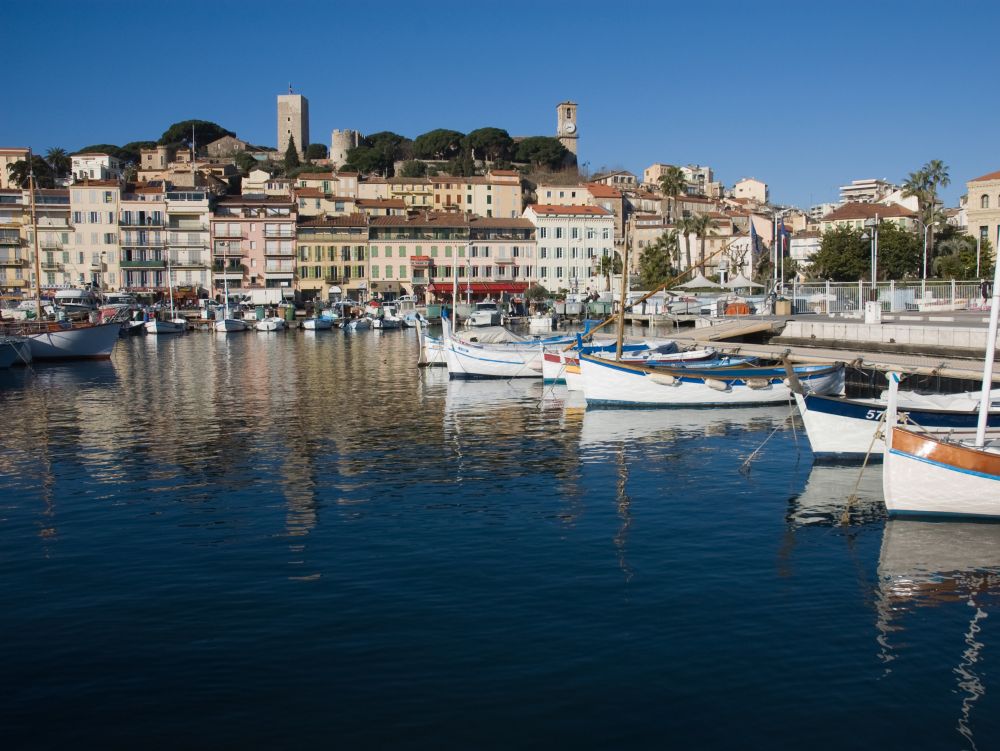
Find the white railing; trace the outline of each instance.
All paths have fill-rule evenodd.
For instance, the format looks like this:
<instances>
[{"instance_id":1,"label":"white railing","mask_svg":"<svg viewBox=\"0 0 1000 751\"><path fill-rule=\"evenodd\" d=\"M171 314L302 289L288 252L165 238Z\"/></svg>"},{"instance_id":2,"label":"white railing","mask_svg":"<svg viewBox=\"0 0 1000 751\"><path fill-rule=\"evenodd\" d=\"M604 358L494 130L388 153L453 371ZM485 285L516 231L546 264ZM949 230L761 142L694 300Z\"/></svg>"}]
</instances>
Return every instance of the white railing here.
<instances>
[{"instance_id":1,"label":"white railing","mask_svg":"<svg viewBox=\"0 0 1000 751\"><path fill-rule=\"evenodd\" d=\"M976 310L983 306L980 281L929 281L893 281L878 282L877 292L868 281L848 282L814 282L786 284L785 292L794 302L794 312L814 312L827 314L858 313L864 310L864 302L877 299L883 311L889 313L947 311L952 310Z\"/></svg>"}]
</instances>

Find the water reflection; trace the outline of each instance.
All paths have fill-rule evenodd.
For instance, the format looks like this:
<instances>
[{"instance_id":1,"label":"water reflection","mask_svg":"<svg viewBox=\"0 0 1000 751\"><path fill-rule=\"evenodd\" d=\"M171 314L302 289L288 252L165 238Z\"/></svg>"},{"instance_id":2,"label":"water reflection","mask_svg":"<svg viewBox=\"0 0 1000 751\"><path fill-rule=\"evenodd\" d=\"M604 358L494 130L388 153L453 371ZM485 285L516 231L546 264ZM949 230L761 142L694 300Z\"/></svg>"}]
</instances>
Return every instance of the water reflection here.
<instances>
[{"instance_id":1,"label":"water reflection","mask_svg":"<svg viewBox=\"0 0 1000 751\"><path fill-rule=\"evenodd\" d=\"M903 632L908 617L917 609L964 607L966 612L962 619L965 625L961 635L964 648L955 653L953 673L958 694L962 697L955 729L966 739L971 748L976 748L973 727L975 705L986 691L985 673L979 665L987 636L983 629L990 612L996 609L1000 592L1000 524L941 522L907 520L889 520L885 526L878 567L877 620L878 641L888 674L902 646L896 646L896 634ZM949 634L936 631L935 641L951 641ZM917 628L922 621L914 620L910 627Z\"/></svg>"},{"instance_id":2,"label":"water reflection","mask_svg":"<svg viewBox=\"0 0 1000 751\"><path fill-rule=\"evenodd\" d=\"M849 506L849 525L865 524L885 518L885 510L882 498L882 481L881 466L870 465L862 471L861 466L812 465L804 489L790 499L786 519L791 528L816 525L823 526L835 526L844 523L843 513L848 506L848 499L855 494Z\"/></svg>"}]
</instances>

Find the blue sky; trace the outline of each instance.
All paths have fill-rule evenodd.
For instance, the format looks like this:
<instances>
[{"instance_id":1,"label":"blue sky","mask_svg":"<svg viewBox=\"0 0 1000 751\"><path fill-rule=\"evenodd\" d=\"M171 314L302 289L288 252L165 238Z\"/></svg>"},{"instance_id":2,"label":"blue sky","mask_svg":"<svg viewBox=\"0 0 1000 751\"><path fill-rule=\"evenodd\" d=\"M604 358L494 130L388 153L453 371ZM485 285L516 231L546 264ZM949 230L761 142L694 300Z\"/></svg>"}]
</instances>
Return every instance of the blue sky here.
<instances>
[{"instance_id":1,"label":"blue sky","mask_svg":"<svg viewBox=\"0 0 1000 751\"><path fill-rule=\"evenodd\" d=\"M751 175L770 183L773 200L803 205L836 199L838 186L856 178L882 177L898 181L931 158L944 159L953 179L944 199L954 205L968 179L1000 168L996 134L1000 102L993 84L1000 58L990 36L1000 20L1000 4L983 2L700 3L551 1L487 3L442 1L427 5L410 2L169 2L5 2L4 66L8 97L0 118L0 146L65 147L157 139L171 122L191 118L214 120L254 143L275 144L275 97L291 84L310 99L311 141L329 144L330 129L392 130L411 137L440 126L465 131L491 124L517 135L554 134L556 104L566 98L579 102L580 162L638 172L654 161L709 164L726 184Z\"/></svg>"}]
</instances>

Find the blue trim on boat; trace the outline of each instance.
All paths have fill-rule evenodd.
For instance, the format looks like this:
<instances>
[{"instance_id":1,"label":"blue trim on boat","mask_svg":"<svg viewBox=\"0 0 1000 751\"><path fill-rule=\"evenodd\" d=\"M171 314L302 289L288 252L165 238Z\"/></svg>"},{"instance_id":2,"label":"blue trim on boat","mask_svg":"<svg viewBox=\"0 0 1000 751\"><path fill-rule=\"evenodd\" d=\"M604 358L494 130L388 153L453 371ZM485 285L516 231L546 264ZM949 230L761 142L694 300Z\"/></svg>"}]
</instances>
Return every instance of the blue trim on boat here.
<instances>
[{"instance_id":1,"label":"blue trim on boat","mask_svg":"<svg viewBox=\"0 0 1000 751\"><path fill-rule=\"evenodd\" d=\"M814 462L818 464L856 464L864 461L866 455L862 452L814 452ZM881 463L884 458L882 454L873 452L869 457L869 463Z\"/></svg>"},{"instance_id":2,"label":"blue trim on boat","mask_svg":"<svg viewBox=\"0 0 1000 751\"><path fill-rule=\"evenodd\" d=\"M900 509L888 510L888 516L892 518L896 518L919 519L924 518L930 520L967 519L978 520L982 522L995 523L1000 523L1000 515L982 514L972 514L956 512L941 512L919 511Z\"/></svg>"},{"instance_id":3,"label":"blue trim on boat","mask_svg":"<svg viewBox=\"0 0 1000 751\"><path fill-rule=\"evenodd\" d=\"M948 470L950 471L1000 482L1000 475L993 475L957 467L932 460L924 457L920 457L905 453L896 449L890 449L889 453Z\"/></svg>"},{"instance_id":4,"label":"blue trim on boat","mask_svg":"<svg viewBox=\"0 0 1000 751\"><path fill-rule=\"evenodd\" d=\"M634 402L611 400L602 400L586 399L587 408L639 409L660 410L683 409L687 410L694 409L737 408L763 406L784 406L788 402L770 400L766 401L740 402L727 401L707 403L702 402L694 403L666 403Z\"/></svg>"},{"instance_id":5,"label":"blue trim on boat","mask_svg":"<svg viewBox=\"0 0 1000 751\"><path fill-rule=\"evenodd\" d=\"M841 398L810 394L804 397L806 407L808 411L877 423L886 409L884 405L872 404ZM978 419L978 412L960 412L944 410L913 409L900 406L898 411L909 416L914 422L924 427L945 428L976 428ZM988 418L988 427L1000 427L1000 412L990 412Z\"/></svg>"}]
</instances>

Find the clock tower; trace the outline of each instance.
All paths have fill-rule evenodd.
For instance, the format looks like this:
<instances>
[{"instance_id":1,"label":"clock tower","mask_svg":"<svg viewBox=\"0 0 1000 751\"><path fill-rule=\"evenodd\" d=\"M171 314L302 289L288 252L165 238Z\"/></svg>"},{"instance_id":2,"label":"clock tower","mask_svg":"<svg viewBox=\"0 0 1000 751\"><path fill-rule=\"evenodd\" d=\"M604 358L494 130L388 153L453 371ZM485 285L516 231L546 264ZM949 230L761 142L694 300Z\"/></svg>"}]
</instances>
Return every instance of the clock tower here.
<instances>
[{"instance_id":1,"label":"clock tower","mask_svg":"<svg viewBox=\"0 0 1000 751\"><path fill-rule=\"evenodd\" d=\"M575 156L577 155L578 141L577 104L574 102L566 101L557 105L557 137L564 146Z\"/></svg>"}]
</instances>

